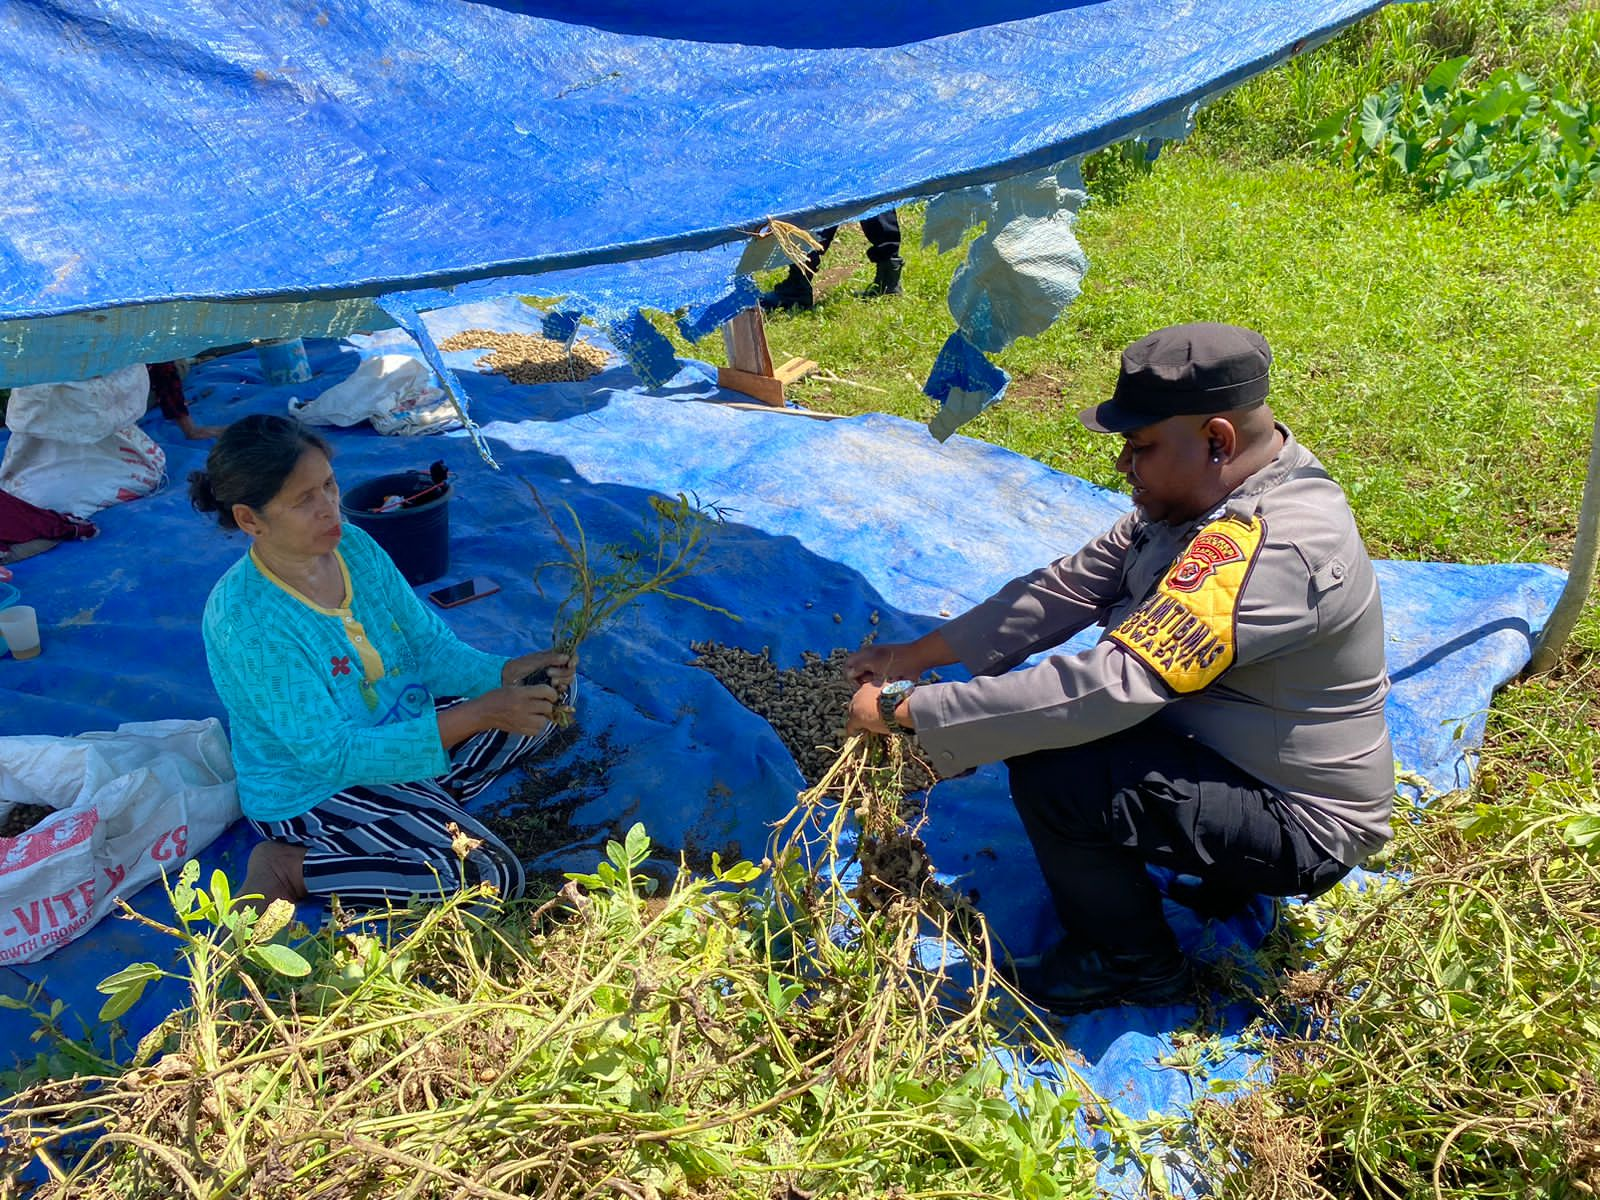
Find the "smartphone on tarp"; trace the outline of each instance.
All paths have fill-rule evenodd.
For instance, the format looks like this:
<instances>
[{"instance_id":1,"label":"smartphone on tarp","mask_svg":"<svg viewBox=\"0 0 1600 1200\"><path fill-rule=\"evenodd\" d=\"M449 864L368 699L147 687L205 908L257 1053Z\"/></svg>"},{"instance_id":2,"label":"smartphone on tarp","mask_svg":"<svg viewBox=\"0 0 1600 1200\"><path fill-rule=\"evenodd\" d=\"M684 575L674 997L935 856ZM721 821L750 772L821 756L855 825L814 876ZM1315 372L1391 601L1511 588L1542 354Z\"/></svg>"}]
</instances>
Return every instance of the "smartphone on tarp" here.
<instances>
[{"instance_id":1,"label":"smartphone on tarp","mask_svg":"<svg viewBox=\"0 0 1600 1200\"><path fill-rule=\"evenodd\" d=\"M498 584L486 577L474 577L467 580L452 584L429 593L429 599L441 608L452 608L498 592L500 588Z\"/></svg>"}]
</instances>

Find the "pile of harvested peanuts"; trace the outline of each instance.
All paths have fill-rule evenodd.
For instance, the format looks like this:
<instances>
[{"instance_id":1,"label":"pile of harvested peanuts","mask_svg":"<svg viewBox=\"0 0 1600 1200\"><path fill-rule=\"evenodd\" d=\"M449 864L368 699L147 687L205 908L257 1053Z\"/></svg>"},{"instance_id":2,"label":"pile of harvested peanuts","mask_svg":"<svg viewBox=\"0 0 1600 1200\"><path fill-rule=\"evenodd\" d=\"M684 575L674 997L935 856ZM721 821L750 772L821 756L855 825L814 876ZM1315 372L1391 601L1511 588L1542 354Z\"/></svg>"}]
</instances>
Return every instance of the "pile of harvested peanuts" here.
<instances>
[{"instance_id":1,"label":"pile of harvested peanuts","mask_svg":"<svg viewBox=\"0 0 1600 1200\"><path fill-rule=\"evenodd\" d=\"M826 658L816 652L804 651L800 668L779 669L771 660L769 647L755 653L713 642L692 643L696 656L695 664L711 672L739 702L768 721L794 759L808 785L815 785L832 762L845 738L844 729L848 707L854 688L844 675L843 664L851 651L842 648L833 650Z\"/></svg>"},{"instance_id":2,"label":"pile of harvested peanuts","mask_svg":"<svg viewBox=\"0 0 1600 1200\"><path fill-rule=\"evenodd\" d=\"M15 837L31 828L56 811L50 807L21 803L12 806L0 821L0 839Z\"/></svg>"},{"instance_id":3,"label":"pile of harvested peanuts","mask_svg":"<svg viewBox=\"0 0 1600 1200\"><path fill-rule=\"evenodd\" d=\"M484 348L492 351L477 361L477 367L501 374L516 384L581 381L595 375L610 364L610 355L600 347L581 341L574 343L570 349L562 342L531 334L506 333L482 329L469 329L441 341L438 347L444 351Z\"/></svg>"}]
</instances>

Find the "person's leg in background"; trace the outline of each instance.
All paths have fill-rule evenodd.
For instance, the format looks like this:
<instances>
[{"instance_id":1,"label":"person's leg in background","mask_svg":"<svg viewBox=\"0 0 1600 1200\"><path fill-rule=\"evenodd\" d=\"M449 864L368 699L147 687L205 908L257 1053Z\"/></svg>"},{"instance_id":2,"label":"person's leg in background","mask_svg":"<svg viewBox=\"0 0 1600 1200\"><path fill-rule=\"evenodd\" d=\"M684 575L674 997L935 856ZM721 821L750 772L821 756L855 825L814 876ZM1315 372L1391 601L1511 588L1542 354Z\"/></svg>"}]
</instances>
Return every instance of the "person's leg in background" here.
<instances>
[{"instance_id":1,"label":"person's leg in background","mask_svg":"<svg viewBox=\"0 0 1600 1200\"><path fill-rule=\"evenodd\" d=\"M813 280L820 267L822 259L838 232L838 226L831 226L815 233L821 248L810 250L806 265L792 264L784 278L770 291L761 296L760 303L764 309L810 309L815 303Z\"/></svg>"},{"instance_id":2,"label":"person's leg in background","mask_svg":"<svg viewBox=\"0 0 1600 1200\"><path fill-rule=\"evenodd\" d=\"M871 296L900 294L903 269L903 260L901 256L901 237L897 211L893 209L859 222L869 244L866 257L875 266L875 278L864 294Z\"/></svg>"},{"instance_id":3,"label":"person's leg in background","mask_svg":"<svg viewBox=\"0 0 1600 1200\"><path fill-rule=\"evenodd\" d=\"M182 380L183 373L176 361L148 364L152 399L160 408L166 418L178 424L185 437L192 439L210 439L220 435L222 427L197 425L193 420L186 401Z\"/></svg>"}]
</instances>

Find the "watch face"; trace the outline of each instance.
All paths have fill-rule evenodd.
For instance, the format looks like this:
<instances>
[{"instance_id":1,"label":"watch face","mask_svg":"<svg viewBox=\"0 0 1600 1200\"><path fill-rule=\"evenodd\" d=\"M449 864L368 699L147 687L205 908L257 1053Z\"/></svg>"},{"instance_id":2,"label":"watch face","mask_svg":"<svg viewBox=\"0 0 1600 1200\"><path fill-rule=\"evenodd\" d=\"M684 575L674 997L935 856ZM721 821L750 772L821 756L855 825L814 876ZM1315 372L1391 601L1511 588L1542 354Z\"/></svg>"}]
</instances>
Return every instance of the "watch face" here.
<instances>
[{"instance_id":1,"label":"watch face","mask_svg":"<svg viewBox=\"0 0 1600 1200\"><path fill-rule=\"evenodd\" d=\"M882 690L883 695L899 698L904 696L910 692L915 684L909 680L894 680L885 684Z\"/></svg>"}]
</instances>

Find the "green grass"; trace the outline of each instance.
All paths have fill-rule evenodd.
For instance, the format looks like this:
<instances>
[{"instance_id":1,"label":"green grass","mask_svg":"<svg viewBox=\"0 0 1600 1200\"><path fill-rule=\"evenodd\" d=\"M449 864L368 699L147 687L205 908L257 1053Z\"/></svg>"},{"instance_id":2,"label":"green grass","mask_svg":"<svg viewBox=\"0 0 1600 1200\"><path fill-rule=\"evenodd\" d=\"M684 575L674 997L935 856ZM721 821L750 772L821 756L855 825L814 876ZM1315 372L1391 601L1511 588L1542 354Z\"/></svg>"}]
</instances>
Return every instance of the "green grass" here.
<instances>
[{"instance_id":1,"label":"green grass","mask_svg":"<svg viewBox=\"0 0 1600 1200\"><path fill-rule=\"evenodd\" d=\"M1079 232L1092 264L1083 295L1045 336L1017 343L997 359L1015 377L1005 400L963 430L1110 487L1115 446L1078 426L1075 411L1110 392L1121 347L1160 325L1200 319L1234 321L1262 330L1275 350L1273 407L1346 486L1372 551L1383 556L1479 562L1521 560L1564 562L1576 513L1600 365L1600 205L1585 205L1569 216L1510 217L1479 204L1427 210L1366 191L1330 165L1289 161L1257 167L1229 167L1201 148L1169 150L1149 176L1131 184L1121 205L1088 205ZM897 299L859 299L869 273L855 241L842 235L825 264L818 308L768 321L774 355L816 358L824 372L791 391L806 406L842 413L884 411L924 421L934 406L919 390L930 362L954 324L942 301L959 255L937 256L918 247L920 216L906 211L907 294ZM691 351L718 361L721 339L711 337ZM859 263L853 276L829 277Z\"/></svg>"},{"instance_id":2,"label":"green grass","mask_svg":"<svg viewBox=\"0 0 1600 1200\"><path fill-rule=\"evenodd\" d=\"M1502 214L1481 201L1429 208L1406 196L1380 196L1337 165L1301 149L1315 122L1395 79L1414 84L1445 58L1477 54L1469 79L1511 65L1578 94L1600 95L1600 5L1542 0L1455 0L1390 8L1280 69L1237 89L1205 111L1192 143L1170 148L1147 175L1115 173L1083 213L1079 234L1092 263L1083 294L1052 329L997 356L1014 378L1006 400L963 430L1108 486L1117 486L1112 447L1077 426L1074 410L1108 393L1121 347L1159 325L1198 319L1230 320L1259 328L1275 348L1273 406L1345 485L1370 546L1377 555L1473 562L1535 560L1566 564L1600 372L1600 204L1580 204L1572 214ZM939 256L920 248L920 211L905 208L906 295L898 299L861 300L870 273L853 226L842 232L819 277L819 307L768 322L774 355L813 357L824 373L791 389L800 404L836 413L883 411L923 421L934 409L919 389L938 347L954 326L943 302L960 252ZM721 362L721 339L711 337L689 352Z\"/></svg>"}]
</instances>

